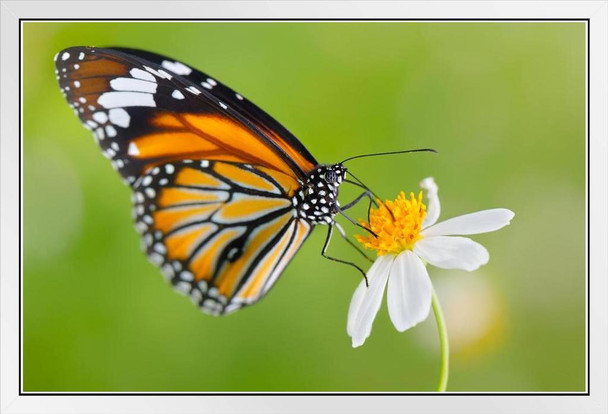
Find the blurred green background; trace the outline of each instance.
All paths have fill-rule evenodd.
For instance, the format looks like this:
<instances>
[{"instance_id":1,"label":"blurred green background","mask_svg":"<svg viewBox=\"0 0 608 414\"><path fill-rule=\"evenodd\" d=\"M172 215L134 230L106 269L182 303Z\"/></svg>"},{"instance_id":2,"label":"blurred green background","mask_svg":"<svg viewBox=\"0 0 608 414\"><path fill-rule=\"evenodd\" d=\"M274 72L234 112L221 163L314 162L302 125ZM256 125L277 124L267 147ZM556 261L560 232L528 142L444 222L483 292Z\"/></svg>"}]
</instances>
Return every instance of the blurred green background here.
<instances>
[{"instance_id":1,"label":"blurred green background","mask_svg":"<svg viewBox=\"0 0 608 414\"><path fill-rule=\"evenodd\" d=\"M400 334L392 327L384 303L366 345L353 350L345 329L348 304L360 277L353 269L323 259L320 255L326 228L316 229L270 294L257 305L219 319L200 313L187 299L172 291L142 253L131 221L129 192L65 102L55 82L53 55L64 47L78 45L139 47L168 55L207 72L257 103L289 128L321 162L335 162L354 154L424 147L436 147L440 154L416 154L353 161L348 167L384 198L392 198L400 191L418 191L419 180L432 174L440 187L443 219L487 208L506 207L517 213L511 225L498 232L472 237L490 250L491 262L474 273L429 269L447 317L452 344L450 391L585 391L585 27L583 23L427 23L63 23L29 22L23 25L23 155L24 185L23 380L24 391L434 391L439 371L438 339L432 315L422 325ZM330 251L336 256L355 259L357 255L337 237ZM347 201L356 193L343 187L341 199Z\"/></svg>"}]
</instances>

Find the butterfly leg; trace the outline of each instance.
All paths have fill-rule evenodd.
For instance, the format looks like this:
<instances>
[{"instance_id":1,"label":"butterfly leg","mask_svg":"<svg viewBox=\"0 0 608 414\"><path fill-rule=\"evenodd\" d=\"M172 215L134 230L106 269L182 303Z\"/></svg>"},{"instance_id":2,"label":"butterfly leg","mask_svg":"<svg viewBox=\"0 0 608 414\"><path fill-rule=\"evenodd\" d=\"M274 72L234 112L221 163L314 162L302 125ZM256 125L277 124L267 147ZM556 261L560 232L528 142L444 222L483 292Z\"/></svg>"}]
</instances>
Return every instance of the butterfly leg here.
<instances>
[{"instance_id":1,"label":"butterfly leg","mask_svg":"<svg viewBox=\"0 0 608 414\"><path fill-rule=\"evenodd\" d=\"M372 193L368 190L367 190L361 194L352 201L344 206L341 207L342 211L344 211L354 206L359 202L365 197L369 198L369 202L367 212L367 221L369 224L370 220L370 212L372 204L374 204L377 208L378 206L377 202L374 199Z\"/></svg>"},{"instance_id":2,"label":"butterfly leg","mask_svg":"<svg viewBox=\"0 0 608 414\"><path fill-rule=\"evenodd\" d=\"M363 276L365 280L367 286L369 287L368 278L367 280L366 274L359 266L354 263L333 257L326 254L326 252L329 246L333 232L333 228L334 224L328 224L328 231L326 239L324 245L322 249L321 254L324 258L337 262L349 265L357 269Z\"/></svg>"},{"instance_id":3,"label":"butterfly leg","mask_svg":"<svg viewBox=\"0 0 608 414\"><path fill-rule=\"evenodd\" d=\"M358 251L359 253L369 261L373 263L375 261L372 259L362 250L355 244L349 239L341 225L335 221L335 225L338 230L340 234L348 244Z\"/></svg>"},{"instance_id":4,"label":"butterfly leg","mask_svg":"<svg viewBox=\"0 0 608 414\"><path fill-rule=\"evenodd\" d=\"M370 204L373 200L373 197L369 191L365 191L358 196L354 199L354 200L343 206L340 207L343 211L347 210L351 208L357 204L365 197L366 197L370 200Z\"/></svg>"},{"instance_id":5,"label":"butterfly leg","mask_svg":"<svg viewBox=\"0 0 608 414\"><path fill-rule=\"evenodd\" d=\"M357 186L366 190L366 191L344 207L341 209L345 210L353 206L359 202L364 196L368 197L370 201L368 207L368 224L369 222L370 212L372 204L377 208L381 207L380 206L374 197L379 198L373 192L366 187L356 182L349 180L344 181ZM395 218L391 209L385 204L383 205L387 210L391 216L394 222Z\"/></svg>"},{"instance_id":6,"label":"butterfly leg","mask_svg":"<svg viewBox=\"0 0 608 414\"><path fill-rule=\"evenodd\" d=\"M339 213L343 216L354 225L361 228L366 231L373 235L374 237L378 237L376 233L372 230L369 228L364 226L357 222L346 214L340 207L337 207Z\"/></svg>"}]
</instances>

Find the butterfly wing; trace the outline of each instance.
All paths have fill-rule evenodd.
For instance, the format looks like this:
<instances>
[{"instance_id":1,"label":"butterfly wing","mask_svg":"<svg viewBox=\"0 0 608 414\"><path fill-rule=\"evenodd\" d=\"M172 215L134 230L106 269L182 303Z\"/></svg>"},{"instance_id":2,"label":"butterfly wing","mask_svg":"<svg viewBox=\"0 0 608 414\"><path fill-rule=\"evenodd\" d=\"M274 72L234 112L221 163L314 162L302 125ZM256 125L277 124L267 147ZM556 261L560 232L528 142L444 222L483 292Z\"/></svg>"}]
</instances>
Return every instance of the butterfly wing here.
<instances>
[{"instance_id":1,"label":"butterfly wing","mask_svg":"<svg viewBox=\"0 0 608 414\"><path fill-rule=\"evenodd\" d=\"M56 72L62 92L85 127L91 129L105 156L111 159L113 165L130 184L152 167L172 161L187 159L218 160L259 165L302 179L316 166L316 161L288 131L261 110L226 87L179 62L142 52L137 55L118 50L86 47L74 47L60 51L56 57Z\"/></svg>"},{"instance_id":2,"label":"butterfly wing","mask_svg":"<svg viewBox=\"0 0 608 414\"><path fill-rule=\"evenodd\" d=\"M138 232L142 235L144 248L151 262L160 267L164 275L177 290L189 296L203 311L215 315L231 312L261 299L273 285L284 268L307 237L311 229L311 224L297 218L289 195L298 182L288 175L266 167L209 160L187 160L155 166L134 184L134 215Z\"/></svg>"},{"instance_id":3,"label":"butterfly wing","mask_svg":"<svg viewBox=\"0 0 608 414\"><path fill-rule=\"evenodd\" d=\"M240 94L208 75L169 57L142 50L126 48L112 48L117 50L153 63L165 69L179 72L181 77L204 89L229 106L236 109L250 123L254 125L266 135L283 150L285 154L295 161L302 171L308 172L318 164L312 155L293 134L271 116Z\"/></svg>"}]
</instances>

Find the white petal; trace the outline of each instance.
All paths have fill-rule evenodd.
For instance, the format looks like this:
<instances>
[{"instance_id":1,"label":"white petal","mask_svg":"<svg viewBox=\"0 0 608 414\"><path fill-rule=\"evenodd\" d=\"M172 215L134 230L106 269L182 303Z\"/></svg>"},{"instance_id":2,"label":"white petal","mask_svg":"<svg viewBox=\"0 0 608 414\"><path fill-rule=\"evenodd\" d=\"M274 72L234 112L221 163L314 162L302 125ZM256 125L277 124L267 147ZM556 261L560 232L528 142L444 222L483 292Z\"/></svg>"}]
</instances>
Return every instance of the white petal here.
<instances>
[{"instance_id":1,"label":"white petal","mask_svg":"<svg viewBox=\"0 0 608 414\"><path fill-rule=\"evenodd\" d=\"M394 261L390 271L390 276L388 284L387 299L388 310L391 320L398 331L402 332L418 324L426 319L431 309L432 285L427 271L421 260L412 252L408 250L400 254Z\"/></svg>"},{"instance_id":2,"label":"white petal","mask_svg":"<svg viewBox=\"0 0 608 414\"><path fill-rule=\"evenodd\" d=\"M447 269L460 269L468 271L474 270L488 262L489 258L489 252L481 245L468 238L452 236L435 236L419 240L414 246L414 252L429 263L437 267Z\"/></svg>"},{"instance_id":3,"label":"white petal","mask_svg":"<svg viewBox=\"0 0 608 414\"><path fill-rule=\"evenodd\" d=\"M514 213L507 209L490 209L464 215L449 219L439 223L422 231L421 235L425 237L435 236L456 235L466 235L484 233L497 230L509 224L510 220L514 217Z\"/></svg>"},{"instance_id":4,"label":"white petal","mask_svg":"<svg viewBox=\"0 0 608 414\"><path fill-rule=\"evenodd\" d=\"M426 212L426 216L424 220L422 225L422 229L431 226L435 224L440 214L440 204L438 196L438 187L434 181L433 177L428 177L423 180L419 184L422 189L426 190L426 195L428 202Z\"/></svg>"},{"instance_id":5,"label":"white petal","mask_svg":"<svg viewBox=\"0 0 608 414\"><path fill-rule=\"evenodd\" d=\"M384 255L386 256L381 256L376 259L366 274L370 286L368 287L365 280L362 280L354 292L349 308L347 322L347 335L352 336L355 330L354 327L364 299L369 293L372 286L377 286L377 279L382 277L382 273L388 274L390 270L390 263L386 264L383 264L387 257L394 259L395 256L391 255ZM386 271L382 272L378 270L384 270L386 266Z\"/></svg>"},{"instance_id":6,"label":"white petal","mask_svg":"<svg viewBox=\"0 0 608 414\"><path fill-rule=\"evenodd\" d=\"M369 283L369 287L366 287L365 280L361 282L355 291L348 311L347 332L352 338L352 343L353 347L357 347L363 344L366 338L370 335L373 322L380 307L390 268L394 259L394 255L385 255L378 258L367 272L367 276Z\"/></svg>"}]
</instances>

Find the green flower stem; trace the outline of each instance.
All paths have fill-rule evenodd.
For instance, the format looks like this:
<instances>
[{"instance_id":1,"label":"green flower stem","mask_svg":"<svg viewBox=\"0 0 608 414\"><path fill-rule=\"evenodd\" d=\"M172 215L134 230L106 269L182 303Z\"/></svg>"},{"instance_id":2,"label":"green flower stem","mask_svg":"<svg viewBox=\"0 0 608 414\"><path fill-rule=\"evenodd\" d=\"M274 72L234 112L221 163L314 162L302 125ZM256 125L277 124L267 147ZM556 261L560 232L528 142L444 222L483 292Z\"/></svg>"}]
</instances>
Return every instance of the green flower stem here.
<instances>
[{"instance_id":1,"label":"green flower stem","mask_svg":"<svg viewBox=\"0 0 608 414\"><path fill-rule=\"evenodd\" d=\"M449 368L449 345L447 329L439 302L434 289L432 291L432 306L436 321L439 334L441 353L440 378L437 391L441 392L445 392L447 387Z\"/></svg>"}]
</instances>

